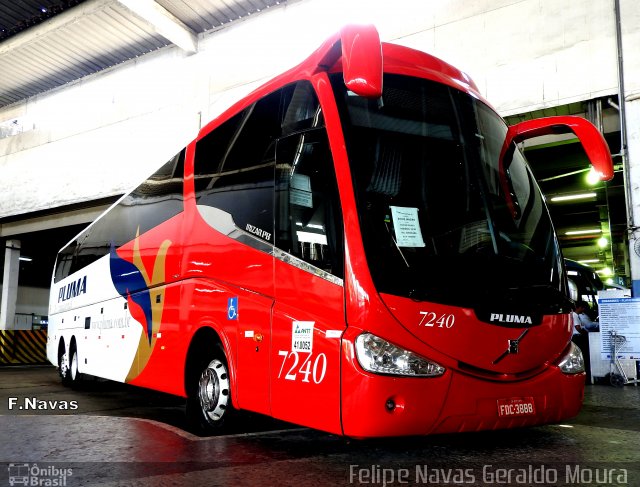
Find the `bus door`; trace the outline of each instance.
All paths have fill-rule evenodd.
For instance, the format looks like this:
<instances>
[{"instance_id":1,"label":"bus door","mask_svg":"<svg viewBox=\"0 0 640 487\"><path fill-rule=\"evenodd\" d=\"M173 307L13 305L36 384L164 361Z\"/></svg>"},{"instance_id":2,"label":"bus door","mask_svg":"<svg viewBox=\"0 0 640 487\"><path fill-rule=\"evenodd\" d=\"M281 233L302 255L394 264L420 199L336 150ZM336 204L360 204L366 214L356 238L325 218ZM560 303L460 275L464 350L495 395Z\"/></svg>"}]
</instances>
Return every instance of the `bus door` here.
<instances>
[{"instance_id":1,"label":"bus door","mask_svg":"<svg viewBox=\"0 0 640 487\"><path fill-rule=\"evenodd\" d=\"M340 405L339 388L340 340L345 327L344 307L342 221L335 175L325 127L318 127L281 138L276 145L275 260L275 302L273 314L271 365L272 413L278 418L317 428L336 432L340 432Z\"/></svg>"},{"instance_id":2,"label":"bus door","mask_svg":"<svg viewBox=\"0 0 640 487\"><path fill-rule=\"evenodd\" d=\"M273 231L275 140L280 134L281 126L278 118L281 94L277 91L258 101L219 126L197 142L194 161L194 179L197 211L206 224L204 230L197 225L189 233L191 253L186 264L186 274L211 276L223 291L219 295L213 320L226 336L236 338L229 346L238 353L235 373L238 407L270 415L269 360L273 295ZM194 261L201 269L193 269ZM216 295L217 289L209 295Z\"/></svg>"},{"instance_id":3,"label":"bus door","mask_svg":"<svg viewBox=\"0 0 640 487\"><path fill-rule=\"evenodd\" d=\"M270 315L272 300L265 296L243 292L239 297L229 297L227 309L227 319L237 321L237 377L239 406L244 409L270 415L269 400L269 357L271 333Z\"/></svg>"}]
</instances>

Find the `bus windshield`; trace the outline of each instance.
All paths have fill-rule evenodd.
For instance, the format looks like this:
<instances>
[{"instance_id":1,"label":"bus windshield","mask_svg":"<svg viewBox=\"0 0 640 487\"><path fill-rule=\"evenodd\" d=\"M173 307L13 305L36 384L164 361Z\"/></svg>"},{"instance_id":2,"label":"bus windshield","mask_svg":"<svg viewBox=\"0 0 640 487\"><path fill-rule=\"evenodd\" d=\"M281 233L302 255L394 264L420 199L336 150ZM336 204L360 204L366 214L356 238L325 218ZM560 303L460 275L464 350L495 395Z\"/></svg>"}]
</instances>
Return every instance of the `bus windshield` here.
<instances>
[{"instance_id":1,"label":"bus windshield","mask_svg":"<svg viewBox=\"0 0 640 487\"><path fill-rule=\"evenodd\" d=\"M474 97L448 86L424 79L385 73L383 97L374 100L356 96L346 90L339 74L335 74L332 83L341 115L355 191L365 251L372 278L379 292L444 304L476 308L497 305L529 309L546 314L566 312L568 307L559 247L543 197L519 149L513 146L506 161L499 161L507 130L506 124L493 110Z\"/></svg>"}]
</instances>

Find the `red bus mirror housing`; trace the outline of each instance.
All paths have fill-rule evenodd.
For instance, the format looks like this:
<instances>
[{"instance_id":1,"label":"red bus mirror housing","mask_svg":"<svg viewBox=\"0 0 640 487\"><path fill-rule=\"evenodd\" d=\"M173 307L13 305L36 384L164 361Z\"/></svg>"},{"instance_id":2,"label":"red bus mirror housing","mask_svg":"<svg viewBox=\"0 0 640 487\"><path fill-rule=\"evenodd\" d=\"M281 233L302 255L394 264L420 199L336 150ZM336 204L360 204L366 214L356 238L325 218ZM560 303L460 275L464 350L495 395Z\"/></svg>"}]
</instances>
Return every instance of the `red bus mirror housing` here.
<instances>
[{"instance_id":1,"label":"red bus mirror housing","mask_svg":"<svg viewBox=\"0 0 640 487\"><path fill-rule=\"evenodd\" d=\"M359 96L376 99L382 97L383 81L383 64L382 45L376 28L372 25L347 25L323 44L317 52L317 68L324 71L330 70L335 67L343 72L343 78L347 89Z\"/></svg>"},{"instance_id":2,"label":"red bus mirror housing","mask_svg":"<svg viewBox=\"0 0 640 487\"><path fill-rule=\"evenodd\" d=\"M348 25L341 30L340 37L342 52L343 78L347 89L360 96L368 98L378 98L382 96L383 80L383 63L381 42L376 28L372 25Z\"/></svg>"},{"instance_id":3,"label":"red bus mirror housing","mask_svg":"<svg viewBox=\"0 0 640 487\"><path fill-rule=\"evenodd\" d=\"M581 143L593 167L601 181L607 181L612 179L614 174L613 163L608 146L602 135L592 123L583 118L575 116L554 116L526 121L510 126L501 151L501 166L505 163L503 159L513 143L517 143L530 138L544 135L566 133L573 132Z\"/></svg>"}]
</instances>

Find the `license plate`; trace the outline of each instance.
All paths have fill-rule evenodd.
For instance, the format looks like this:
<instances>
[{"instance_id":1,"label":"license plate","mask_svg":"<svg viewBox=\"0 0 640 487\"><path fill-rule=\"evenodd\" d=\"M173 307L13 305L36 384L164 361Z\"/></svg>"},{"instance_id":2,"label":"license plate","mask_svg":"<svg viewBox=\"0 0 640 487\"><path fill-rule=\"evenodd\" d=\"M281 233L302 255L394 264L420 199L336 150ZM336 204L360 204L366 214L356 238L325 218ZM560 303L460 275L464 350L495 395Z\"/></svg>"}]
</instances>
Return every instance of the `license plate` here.
<instances>
[{"instance_id":1,"label":"license plate","mask_svg":"<svg viewBox=\"0 0 640 487\"><path fill-rule=\"evenodd\" d=\"M535 406L533 397L513 397L515 398L497 399L498 415L500 417L507 417L522 416L535 415Z\"/></svg>"}]
</instances>

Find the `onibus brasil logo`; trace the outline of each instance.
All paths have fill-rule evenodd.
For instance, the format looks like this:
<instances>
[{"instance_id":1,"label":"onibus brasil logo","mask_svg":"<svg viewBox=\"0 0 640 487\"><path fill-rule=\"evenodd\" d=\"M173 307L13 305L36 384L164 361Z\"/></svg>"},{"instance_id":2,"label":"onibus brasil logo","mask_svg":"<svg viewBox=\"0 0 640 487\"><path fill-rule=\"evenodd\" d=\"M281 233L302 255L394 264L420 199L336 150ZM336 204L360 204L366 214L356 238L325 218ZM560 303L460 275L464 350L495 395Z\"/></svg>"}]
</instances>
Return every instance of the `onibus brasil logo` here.
<instances>
[{"instance_id":1,"label":"onibus brasil logo","mask_svg":"<svg viewBox=\"0 0 640 487\"><path fill-rule=\"evenodd\" d=\"M61 468L50 465L43 467L37 464L21 463L10 463L8 466L8 478L10 486L18 485L46 487L63 487L68 485L67 480L73 473L71 468Z\"/></svg>"}]
</instances>

